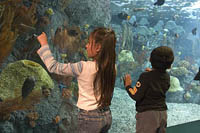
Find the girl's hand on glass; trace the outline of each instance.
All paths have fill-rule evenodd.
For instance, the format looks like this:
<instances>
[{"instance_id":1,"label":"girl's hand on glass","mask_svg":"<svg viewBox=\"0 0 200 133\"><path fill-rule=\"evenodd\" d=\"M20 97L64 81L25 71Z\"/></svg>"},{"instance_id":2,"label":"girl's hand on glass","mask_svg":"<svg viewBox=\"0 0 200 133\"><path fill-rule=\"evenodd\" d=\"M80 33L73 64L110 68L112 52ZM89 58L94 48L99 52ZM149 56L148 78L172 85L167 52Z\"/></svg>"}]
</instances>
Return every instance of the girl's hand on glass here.
<instances>
[{"instance_id":1,"label":"girl's hand on glass","mask_svg":"<svg viewBox=\"0 0 200 133\"><path fill-rule=\"evenodd\" d=\"M42 33L42 34L37 37L37 39L39 42L41 46L47 45L48 43L46 34L43 32Z\"/></svg>"}]
</instances>

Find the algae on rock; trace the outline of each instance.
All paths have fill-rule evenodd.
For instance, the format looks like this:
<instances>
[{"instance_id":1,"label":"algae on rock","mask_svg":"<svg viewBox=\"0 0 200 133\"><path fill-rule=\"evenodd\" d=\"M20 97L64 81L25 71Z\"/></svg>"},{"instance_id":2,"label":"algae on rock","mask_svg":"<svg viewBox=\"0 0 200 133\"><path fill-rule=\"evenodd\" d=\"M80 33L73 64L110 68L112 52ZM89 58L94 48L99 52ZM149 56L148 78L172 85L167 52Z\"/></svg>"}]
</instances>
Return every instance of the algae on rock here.
<instances>
[{"instance_id":1,"label":"algae on rock","mask_svg":"<svg viewBox=\"0 0 200 133\"><path fill-rule=\"evenodd\" d=\"M54 88L54 84L51 78L43 67L39 64L35 62L28 60L22 60L12 63L8 64L6 68L0 73L0 98L3 100L7 100L5 99L12 98L21 97L22 94L21 89L26 78L30 76L34 76L36 80L36 83L34 88L32 92L41 89L41 86L45 86L52 89Z\"/></svg>"}]
</instances>

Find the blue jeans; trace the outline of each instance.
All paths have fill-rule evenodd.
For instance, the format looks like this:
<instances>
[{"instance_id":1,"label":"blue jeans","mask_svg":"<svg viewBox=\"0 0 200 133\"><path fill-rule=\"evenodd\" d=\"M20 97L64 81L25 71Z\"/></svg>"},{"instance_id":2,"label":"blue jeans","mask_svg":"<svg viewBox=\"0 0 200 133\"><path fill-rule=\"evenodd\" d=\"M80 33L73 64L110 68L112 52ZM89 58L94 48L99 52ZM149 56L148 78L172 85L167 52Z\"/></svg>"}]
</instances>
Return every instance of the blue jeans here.
<instances>
[{"instance_id":1,"label":"blue jeans","mask_svg":"<svg viewBox=\"0 0 200 133\"><path fill-rule=\"evenodd\" d=\"M87 111L80 109L80 110L78 114L78 133L107 133L111 126L112 122L112 117L110 109L109 108L105 110L95 109L97 110Z\"/></svg>"}]
</instances>

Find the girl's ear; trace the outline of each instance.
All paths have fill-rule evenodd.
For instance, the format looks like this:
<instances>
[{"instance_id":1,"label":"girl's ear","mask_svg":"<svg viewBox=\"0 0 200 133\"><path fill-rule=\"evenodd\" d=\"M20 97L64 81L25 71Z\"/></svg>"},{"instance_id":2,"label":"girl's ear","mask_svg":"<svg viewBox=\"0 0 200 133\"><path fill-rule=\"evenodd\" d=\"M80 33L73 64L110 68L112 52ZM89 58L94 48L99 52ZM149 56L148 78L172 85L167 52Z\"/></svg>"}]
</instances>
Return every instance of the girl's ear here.
<instances>
[{"instance_id":1,"label":"girl's ear","mask_svg":"<svg viewBox=\"0 0 200 133\"><path fill-rule=\"evenodd\" d=\"M101 45L99 44L97 44L96 47L96 52L98 53L101 49Z\"/></svg>"}]
</instances>

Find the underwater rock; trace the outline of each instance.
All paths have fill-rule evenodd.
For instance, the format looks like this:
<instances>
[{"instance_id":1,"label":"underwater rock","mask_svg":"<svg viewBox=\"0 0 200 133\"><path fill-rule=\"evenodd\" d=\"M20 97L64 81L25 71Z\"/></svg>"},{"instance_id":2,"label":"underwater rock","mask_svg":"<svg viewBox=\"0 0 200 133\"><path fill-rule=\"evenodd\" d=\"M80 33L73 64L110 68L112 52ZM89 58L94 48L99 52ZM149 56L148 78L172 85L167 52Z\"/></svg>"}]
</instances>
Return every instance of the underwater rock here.
<instances>
[{"instance_id":1,"label":"underwater rock","mask_svg":"<svg viewBox=\"0 0 200 133\"><path fill-rule=\"evenodd\" d=\"M31 93L35 86L35 82L36 82L34 77L30 77L26 78L24 82L21 91L22 89L22 99L24 99Z\"/></svg>"},{"instance_id":2,"label":"underwater rock","mask_svg":"<svg viewBox=\"0 0 200 133\"><path fill-rule=\"evenodd\" d=\"M192 82L191 85L192 87L191 88L194 93L199 93L200 95L200 85L195 82Z\"/></svg>"},{"instance_id":3,"label":"underwater rock","mask_svg":"<svg viewBox=\"0 0 200 133\"><path fill-rule=\"evenodd\" d=\"M136 32L140 35L146 36L149 35L149 29L145 26L139 26L136 28Z\"/></svg>"},{"instance_id":4,"label":"underwater rock","mask_svg":"<svg viewBox=\"0 0 200 133\"><path fill-rule=\"evenodd\" d=\"M149 35L152 36L156 34L156 30L154 28L150 27L149 30Z\"/></svg>"},{"instance_id":5,"label":"underwater rock","mask_svg":"<svg viewBox=\"0 0 200 133\"><path fill-rule=\"evenodd\" d=\"M119 53L118 58L119 63L126 62L132 62L136 61L134 60L132 52L128 50L123 50Z\"/></svg>"},{"instance_id":6,"label":"underwater rock","mask_svg":"<svg viewBox=\"0 0 200 133\"><path fill-rule=\"evenodd\" d=\"M177 26L173 29L173 33L182 34L186 33L185 32L184 28L181 26Z\"/></svg>"},{"instance_id":7,"label":"underwater rock","mask_svg":"<svg viewBox=\"0 0 200 133\"><path fill-rule=\"evenodd\" d=\"M131 51L127 50L123 50L119 53L118 57L118 61L119 61L117 68L117 73L118 75L122 75L129 72L131 73L138 70L139 69L136 69L138 65L138 64L133 57L133 55Z\"/></svg>"},{"instance_id":8,"label":"underwater rock","mask_svg":"<svg viewBox=\"0 0 200 133\"><path fill-rule=\"evenodd\" d=\"M184 95L184 99L187 101L191 98L191 94L187 91Z\"/></svg>"},{"instance_id":9,"label":"underwater rock","mask_svg":"<svg viewBox=\"0 0 200 133\"><path fill-rule=\"evenodd\" d=\"M139 25L144 26L150 25L149 24L149 23L147 19L148 18L141 18L140 22L139 20Z\"/></svg>"},{"instance_id":10,"label":"underwater rock","mask_svg":"<svg viewBox=\"0 0 200 133\"><path fill-rule=\"evenodd\" d=\"M99 25L104 26L102 25L107 25L110 23L111 19L110 0L89 0L85 1L81 0L72 0L69 4L69 5L65 10L65 12L69 18L71 24L82 25L88 24L91 25ZM91 17L88 17L89 16Z\"/></svg>"},{"instance_id":11,"label":"underwater rock","mask_svg":"<svg viewBox=\"0 0 200 133\"><path fill-rule=\"evenodd\" d=\"M171 20L167 22L165 26L166 29L173 30L175 28L176 28L177 25L176 24L174 21Z\"/></svg>"},{"instance_id":12,"label":"underwater rock","mask_svg":"<svg viewBox=\"0 0 200 133\"><path fill-rule=\"evenodd\" d=\"M8 121L6 121L6 122L0 125L0 133L13 133L14 131L14 129L13 124Z\"/></svg>"},{"instance_id":13,"label":"underwater rock","mask_svg":"<svg viewBox=\"0 0 200 133\"><path fill-rule=\"evenodd\" d=\"M168 92L172 92L183 91L183 89L180 85L179 79L173 76L170 76L170 87L168 91Z\"/></svg>"},{"instance_id":14,"label":"underwater rock","mask_svg":"<svg viewBox=\"0 0 200 133\"><path fill-rule=\"evenodd\" d=\"M184 60L182 60L178 62L177 66L180 67L186 67L184 68L188 69L192 66L191 65L188 61Z\"/></svg>"},{"instance_id":15,"label":"underwater rock","mask_svg":"<svg viewBox=\"0 0 200 133\"><path fill-rule=\"evenodd\" d=\"M136 16L132 15L128 21L130 24L134 25L135 24L137 19L136 20Z\"/></svg>"},{"instance_id":16,"label":"underwater rock","mask_svg":"<svg viewBox=\"0 0 200 133\"><path fill-rule=\"evenodd\" d=\"M31 93L35 91L36 90L40 90L41 88L41 86L46 86L49 88L54 88L54 84L51 78L45 70L41 65L35 62L28 60L21 60L13 63L8 64L6 68L3 69L0 75L0 96L2 100L4 100L8 98L12 98L19 97L23 94L21 94L21 89L24 82L26 78L30 76L34 76L36 79L36 83L34 88L32 92Z\"/></svg>"},{"instance_id":17,"label":"underwater rock","mask_svg":"<svg viewBox=\"0 0 200 133\"><path fill-rule=\"evenodd\" d=\"M187 70L188 69L182 66L180 67L175 67L171 68L171 72L170 70L171 75L176 76L174 77L179 77L184 76L190 73L191 73L191 72Z\"/></svg>"},{"instance_id":18,"label":"underwater rock","mask_svg":"<svg viewBox=\"0 0 200 133\"><path fill-rule=\"evenodd\" d=\"M42 93L45 98L48 98L51 94L51 90L52 92L51 88L47 88L44 86L42 86Z\"/></svg>"}]
</instances>

